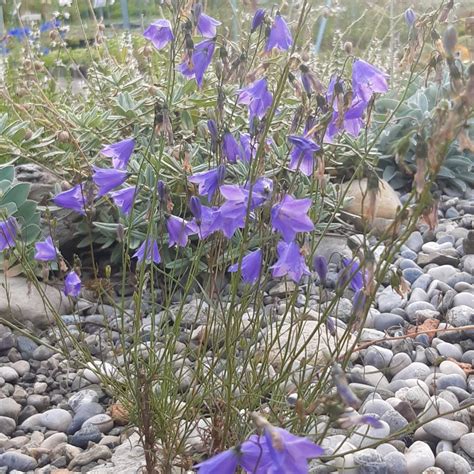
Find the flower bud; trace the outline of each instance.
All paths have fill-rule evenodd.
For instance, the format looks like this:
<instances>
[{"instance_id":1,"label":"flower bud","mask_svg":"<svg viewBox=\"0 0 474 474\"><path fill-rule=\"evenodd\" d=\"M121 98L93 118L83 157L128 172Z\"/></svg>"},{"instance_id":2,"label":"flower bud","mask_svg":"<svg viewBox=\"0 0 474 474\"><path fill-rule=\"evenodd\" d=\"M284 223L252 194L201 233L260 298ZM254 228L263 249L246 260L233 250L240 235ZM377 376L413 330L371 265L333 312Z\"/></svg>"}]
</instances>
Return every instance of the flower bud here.
<instances>
[{"instance_id":1,"label":"flower bud","mask_svg":"<svg viewBox=\"0 0 474 474\"><path fill-rule=\"evenodd\" d=\"M405 11L404 16L405 20L408 25L408 26L412 27L415 22L416 18L416 13L410 8L409 8Z\"/></svg>"},{"instance_id":2,"label":"flower bud","mask_svg":"<svg viewBox=\"0 0 474 474\"><path fill-rule=\"evenodd\" d=\"M194 216L198 221L201 219L202 215L202 206L200 201L198 197L194 196L193 195L190 199L189 206L191 211Z\"/></svg>"},{"instance_id":3,"label":"flower bud","mask_svg":"<svg viewBox=\"0 0 474 474\"><path fill-rule=\"evenodd\" d=\"M347 55L351 55L353 52L353 46L352 42L348 41L344 43L344 50Z\"/></svg>"},{"instance_id":4,"label":"flower bud","mask_svg":"<svg viewBox=\"0 0 474 474\"><path fill-rule=\"evenodd\" d=\"M57 138L60 142L65 143L69 142L70 138L70 136L68 132L64 130L63 130L59 132L58 131Z\"/></svg>"}]
</instances>

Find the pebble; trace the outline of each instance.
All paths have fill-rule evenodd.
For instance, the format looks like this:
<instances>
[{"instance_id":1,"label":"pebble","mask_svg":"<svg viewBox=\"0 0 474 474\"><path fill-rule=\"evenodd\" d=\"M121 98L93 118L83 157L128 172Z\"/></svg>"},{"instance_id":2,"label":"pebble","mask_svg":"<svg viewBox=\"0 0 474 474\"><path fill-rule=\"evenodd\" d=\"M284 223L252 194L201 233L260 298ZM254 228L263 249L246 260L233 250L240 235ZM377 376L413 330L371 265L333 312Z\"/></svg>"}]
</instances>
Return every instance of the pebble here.
<instances>
[{"instance_id":1,"label":"pebble","mask_svg":"<svg viewBox=\"0 0 474 474\"><path fill-rule=\"evenodd\" d=\"M457 294L454 298L454 306L467 306L471 308L474 308L474 293L466 292L462 292Z\"/></svg>"},{"instance_id":2,"label":"pebble","mask_svg":"<svg viewBox=\"0 0 474 474\"><path fill-rule=\"evenodd\" d=\"M459 348L453 344L445 342L442 342L436 346L437 351L443 356L449 358L453 358L459 361L461 360L463 354L460 348Z\"/></svg>"},{"instance_id":3,"label":"pebble","mask_svg":"<svg viewBox=\"0 0 474 474\"><path fill-rule=\"evenodd\" d=\"M366 447L372 444L378 440L386 438L390 432L390 428L388 424L383 421L379 422L383 425L379 428L375 428L371 426L367 426L365 425L357 427L352 434L349 439L350 443L357 447L362 448Z\"/></svg>"},{"instance_id":4,"label":"pebble","mask_svg":"<svg viewBox=\"0 0 474 474\"><path fill-rule=\"evenodd\" d=\"M88 425L68 437L69 443L80 448L84 449L88 446L89 442L98 443L103 435L95 425Z\"/></svg>"},{"instance_id":5,"label":"pebble","mask_svg":"<svg viewBox=\"0 0 474 474\"><path fill-rule=\"evenodd\" d=\"M381 420L385 422L389 425L390 429L390 434L400 431L408 425L408 421L397 411L394 409L390 409L392 410L388 410L382 415Z\"/></svg>"},{"instance_id":6,"label":"pebble","mask_svg":"<svg viewBox=\"0 0 474 474\"><path fill-rule=\"evenodd\" d=\"M400 372L404 369L408 367L412 364L412 360L408 354L404 352L400 352L395 354L389 365L390 374L394 375Z\"/></svg>"},{"instance_id":7,"label":"pebble","mask_svg":"<svg viewBox=\"0 0 474 474\"><path fill-rule=\"evenodd\" d=\"M68 428L72 421L72 417L70 413L63 409L58 408L54 409L51 409L41 414L41 424L48 429L56 431L65 432Z\"/></svg>"},{"instance_id":8,"label":"pebble","mask_svg":"<svg viewBox=\"0 0 474 474\"><path fill-rule=\"evenodd\" d=\"M0 454L0 466L5 466L10 470L10 474L14 471L18 471L22 472L33 471L37 466L37 461L33 457L17 452L13 451L11 452L7 452L3 454Z\"/></svg>"},{"instance_id":9,"label":"pebble","mask_svg":"<svg viewBox=\"0 0 474 474\"><path fill-rule=\"evenodd\" d=\"M68 404L74 412L77 412L80 406L86 403L92 403L90 402L98 403L99 399L97 393L93 390L87 389L83 389L73 394L68 400Z\"/></svg>"},{"instance_id":10,"label":"pebble","mask_svg":"<svg viewBox=\"0 0 474 474\"><path fill-rule=\"evenodd\" d=\"M460 422L443 418L438 418L427 423L423 425L423 429L429 434L441 440L456 441L460 439L464 435L468 433L469 429L467 426Z\"/></svg>"},{"instance_id":11,"label":"pebble","mask_svg":"<svg viewBox=\"0 0 474 474\"><path fill-rule=\"evenodd\" d=\"M410 236L405 243L406 248L407 247L414 252L417 253L421 250L424 243L423 238L420 232L418 231L414 231Z\"/></svg>"},{"instance_id":12,"label":"pebble","mask_svg":"<svg viewBox=\"0 0 474 474\"><path fill-rule=\"evenodd\" d=\"M468 474L471 470L470 464L463 458L457 454L452 452L444 451L437 454L435 461L435 465L443 470L445 474Z\"/></svg>"},{"instance_id":13,"label":"pebble","mask_svg":"<svg viewBox=\"0 0 474 474\"><path fill-rule=\"evenodd\" d=\"M443 374L435 379L435 386L438 391L443 390L451 386L458 387L462 389L466 389L466 378L458 374Z\"/></svg>"},{"instance_id":14,"label":"pebble","mask_svg":"<svg viewBox=\"0 0 474 474\"><path fill-rule=\"evenodd\" d=\"M15 431L16 427L16 423L14 419L10 417L0 416L0 434L3 434L9 436Z\"/></svg>"},{"instance_id":15,"label":"pebble","mask_svg":"<svg viewBox=\"0 0 474 474\"><path fill-rule=\"evenodd\" d=\"M426 274L424 274L418 278L412 285L412 289L421 289L426 292L426 291L430 285L432 283L433 279L430 275Z\"/></svg>"},{"instance_id":16,"label":"pebble","mask_svg":"<svg viewBox=\"0 0 474 474\"><path fill-rule=\"evenodd\" d=\"M3 366L2 368L0 365L0 378L1 378L6 382L16 383L17 379L18 380L19 376L18 372L11 367Z\"/></svg>"},{"instance_id":17,"label":"pebble","mask_svg":"<svg viewBox=\"0 0 474 474\"><path fill-rule=\"evenodd\" d=\"M418 378L421 379L425 379L431 372L430 368L426 365L422 363L418 362L413 362L394 375L393 380L397 380L414 379Z\"/></svg>"},{"instance_id":18,"label":"pebble","mask_svg":"<svg viewBox=\"0 0 474 474\"><path fill-rule=\"evenodd\" d=\"M100 414L93 416L88 419L83 423L82 428L83 428L89 425L93 425L97 427L101 433L107 433L113 428L114 424L113 420L109 415L105 414Z\"/></svg>"},{"instance_id":19,"label":"pebble","mask_svg":"<svg viewBox=\"0 0 474 474\"><path fill-rule=\"evenodd\" d=\"M472 458L474 458L474 433L470 433L466 434L461 437L459 443L460 447Z\"/></svg>"},{"instance_id":20,"label":"pebble","mask_svg":"<svg viewBox=\"0 0 474 474\"><path fill-rule=\"evenodd\" d=\"M386 348L375 346L370 346L365 352L363 357L365 365L370 365L375 367L379 369L384 369L388 367L394 356L392 351Z\"/></svg>"},{"instance_id":21,"label":"pebble","mask_svg":"<svg viewBox=\"0 0 474 474\"><path fill-rule=\"evenodd\" d=\"M442 265L432 268L430 268L427 273L435 280L438 280L445 283L448 283L449 279L455 274L460 271L454 267L450 265Z\"/></svg>"},{"instance_id":22,"label":"pebble","mask_svg":"<svg viewBox=\"0 0 474 474\"><path fill-rule=\"evenodd\" d=\"M408 470L407 460L401 452L395 451L384 455L384 460L386 464L387 468L387 474L410 474Z\"/></svg>"},{"instance_id":23,"label":"pebble","mask_svg":"<svg viewBox=\"0 0 474 474\"><path fill-rule=\"evenodd\" d=\"M99 403L93 402L87 402L79 406L69 426L68 430L68 434L72 434L79 430L83 426L84 422L96 415L100 415L104 412L104 408Z\"/></svg>"},{"instance_id":24,"label":"pebble","mask_svg":"<svg viewBox=\"0 0 474 474\"><path fill-rule=\"evenodd\" d=\"M0 400L0 417L8 417L16 420L17 419L22 407L12 398L5 398Z\"/></svg>"},{"instance_id":25,"label":"pebble","mask_svg":"<svg viewBox=\"0 0 474 474\"><path fill-rule=\"evenodd\" d=\"M435 457L429 445L422 441L415 441L407 450L405 454L407 465L407 469L409 473L420 473L429 468L435 465Z\"/></svg>"}]
</instances>

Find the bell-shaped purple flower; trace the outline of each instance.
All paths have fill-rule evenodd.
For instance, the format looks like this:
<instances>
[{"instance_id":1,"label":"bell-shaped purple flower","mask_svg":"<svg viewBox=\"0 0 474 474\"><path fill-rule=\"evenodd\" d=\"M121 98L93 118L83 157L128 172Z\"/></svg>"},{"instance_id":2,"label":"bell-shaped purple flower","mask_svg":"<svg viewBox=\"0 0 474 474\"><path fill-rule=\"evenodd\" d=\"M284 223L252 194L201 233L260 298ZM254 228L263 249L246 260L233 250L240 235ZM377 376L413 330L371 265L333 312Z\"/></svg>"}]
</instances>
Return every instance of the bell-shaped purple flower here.
<instances>
[{"instance_id":1,"label":"bell-shaped purple flower","mask_svg":"<svg viewBox=\"0 0 474 474\"><path fill-rule=\"evenodd\" d=\"M358 398L353 392L349 386L347 379L343 370L338 364L334 364L331 371L332 376L334 384L336 388L338 394L342 400L344 404L355 409L360 408L361 402Z\"/></svg>"},{"instance_id":2,"label":"bell-shaped purple flower","mask_svg":"<svg viewBox=\"0 0 474 474\"><path fill-rule=\"evenodd\" d=\"M250 123L252 123L255 116L262 119L272 104L273 98L272 94L268 90L268 85L267 80L264 78L254 82L245 88L239 90L238 103L248 105Z\"/></svg>"},{"instance_id":3,"label":"bell-shaped purple flower","mask_svg":"<svg viewBox=\"0 0 474 474\"><path fill-rule=\"evenodd\" d=\"M320 281L325 285L328 270L328 266L327 259L323 256L315 256L313 262L313 267L317 274L318 274Z\"/></svg>"},{"instance_id":4,"label":"bell-shaped purple flower","mask_svg":"<svg viewBox=\"0 0 474 474\"><path fill-rule=\"evenodd\" d=\"M212 229L215 231L221 230L227 238L231 238L237 229L245 227L245 218L247 214L248 191L237 185L222 185L220 190L226 201L215 213L215 218Z\"/></svg>"},{"instance_id":5,"label":"bell-shaped purple flower","mask_svg":"<svg viewBox=\"0 0 474 474\"><path fill-rule=\"evenodd\" d=\"M84 194L83 184L79 184L68 190L63 192L56 195L53 199L53 201L57 206L69 209L71 209L80 214L85 215L86 198Z\"/></svg>"},{"instance_id":6,"label":"bell-shaped purple flower","mask_svg":"<svg viewBox=\"0 0 474 474\"><path fill-rule=\"evenodd\" d=\"M265 14L266 14L264 9L257 9L252 20L251 31L251 33L255 32L263 23L265 19Z\"/></svg>"},{"instance_id":7,"label":"bell-shaped purple flower","mask_svg":"<svg viewBox=\"0 0 474 474\"><path fill-rule=\"evenodd\" d=\"M209 459L198 464L194 467L197 469L199 474L213 474L217 473L228 474L234 474L239 464L239 456L237 450L232 448L214 456Z\"/></svg>"},{"instance_id":8,"label":"bell-shaped purple flower","mask_svg":"<svg viewBox=\"0 0 474 474\"><path fill-rule=\"evenodd\" d=\"M221 25L221 22L203 13L201 13L198 18L196 28L200 35L207 38L212 38L216 37L217 33L217 27Z\"/></svg>"},{"instance_id":9,"label":"bell-shaped purple flower","mask_svg":"<svg viewBox=\"0 0 474 474\"><path fill-rule=\"evenodd\" d=\"M198 197L194 196L190 197L189 206L191 212L196 219L200 220L202 216L202 205Z\"/></svg>"},{"instance_id":10,"label":"bell-shaped purple flower","mask_svg":"<svg viewBox=\"0 0 474 474\"><path fill-rule=\"evenodd\" d=\"M132 139L126 139L119 142L107 146L100 151L105 156L112 158L113 167L117 169L126 169L130 158L135 146L135 141Z\"/></svg>"},{"instance_id":11,"label":"bell-shaped purple flower","mask_svg":"<svg viewBox=\"0 0 474 474\"><path fill-rule=\"evenodd\" d=\"M261 206L271 199L273 191L273 182L271 179L264 177L259 177L255 182L252 187L249 182L243 188L248 191L252 188L251 207L250 209L253 210Z\"/></svg>"},{"instance_id":12,"label":"bell-shaped purple flower","mask_svg":"<svg viewBox=\"0 0 474 474\"><path fill-rule=\"evenodd\" d=\"M363 288L364 284L363 276L358 262L354 260L350 260L345 257L342 260L343 266L344 268L340 271L337 284L337 287L342 290L348 285L350 285L350 288L355 292Z\"/></svg>"},{"instance_id":13,"label":"bell-shaped purple flower","mask_svg":"<svg viewBox=\"0 0 474 474\"><path fill-rule=\"evenodd\" d=\"M358 58L353 64L352 71L352 87L354 92L362 101L367 102L369 101L374 93L384 93L388 91L388 83L387 81L388 75L374 66Z\"/></svg>"},{"instance_id":14,"label":"bell-shaped purple flower","mask_svg":"<svg viewBox=\"0 0 474 474\"><path fill-rule=\"evenodd\" d=\"M227 131L223 136L222 143L222 150L223 154L229 162L234 163L240 158L241 154L241 150L235 138L231 132Z\"/></svg>"},{"instance_id":15,"label":"bell-shaped purple flower","mask_svg":"<svg viewBox=\"0 0 474 474\"><path fill-rule=\"evenodd\" d=\"M97 197L101 197L113 189L119 186L124 183L128 176L127 171L116 169L99 168L94 166L93 169L94 169L93 180L98 188L98 192Z\"/></svg>"},{"instance_id":16,"label":"bell-shaped purple flower","mask_svg":"<svg viewBox=\"0 0 474 474\"><path fill-rule=\"evenodd\" d=\"M311 139L300 136L295 136L293 135L288 137L288 140L293 146L289 168L291 170L299 170L308 177L313 173L314 167L314 153L321 148Z\"/></svg>"},{"instance_id":17,"label":"bell-shaped purple flower","mask_svg":"<svg viewBox=\"0 0 474 474\"><path fill-rule=\"evenodd\" d=\"M367 103L356 97L353 101L351 106L344 114L344 118L341 123L339 119L339 113L334 110L331 121L328 126L324 140L327 143L332 143L335 136L343 130L353 137L357 137L364 126L364 122L363 118L367 105Z\"/></svg>"},{"instance_id":18,"label":"bell-shaped purple flower","mask_svg":"<svg viewBox=\"0 0 474 474\"><path fill-rule=\"evenodd\" d=\"M195 46L191 58L187 58L178 66L178 70L185 76L189 78L195 78L199 88L202 88L204 75L212 59L215 48L215 39L206 39Z\"/></svg>"},{"instance_id":19,"label":"bell-shaped purple flower","mask_svg":"<svg viewBox=\"0 0 474 474\"><path fill-rule=\"evenodd\" d=\"M165 19L158 19L149 25L144 32L143 35L147 40L151 41L155 48L159 50L163 49L166 45L174 39L171 23Z\"/></svg>"},{"instance_id":20,"label":"bell-shaped purple flower","mask_svg":"<svg viewBox=\"0 0 474 474\"><path fill-rule=\"evenodd\" d=\"M416 19L416 14L413 9L409 8L404 12L404 17L407 24L411 27L415 23Z\"/></svg>"},{"instance_id":21,"label":"bell-shaped purple flower","mask_svg":"<svg viewBox=\"0 0 474 474\"><path fill-rule=\"evenodd\" d=\"M198 185L199 194L203 195L207 195L209 201L211 201L213 196L214 196L215 192L223 181L225 176L225 166L220 164L217 168L210 170L206 172L197 173L189 177L188 180L192 183Z\"/></svg>"},{"instance_id":22,"label":"bell-shaped purple flower","mask_svg":"<svg viewBox=\"0 0 474 474\"><path fill-rule=\"evenodd\" d=\"M364 311L366 304L367 299L365 294L362 288L356 290L354 295L352 312L356 319L359 319L363 317Z\"/></svg>"},{"instance_id":23,"label":"bell-shaped purple flower","mask_svg":"<svg viewBox=\"0 0 474 474\"><path fill-rule=\"evenodd\" d=\"M272 271L272 276L276 278L279 277L287 276L297 283L300 281L303 275L310 275L310 272L298 245L294 242L288 243L284 241L280 241L277 246L278 261L271 267Z\"/></svg>"},{"instance_id":24,"label":"bell-shaped purple flower","mask_svg":"<svg viewBox=\"0 0 474 474\"><path fill-rule=\"evenodd\" d=\"M52 261L57 259L58 251L54 244L51 236L48 236L44 241L35 243L35 247L36 251L34 258L39 261Z\"/></svg>"},{"instance_id":25,"label":"bell-shaped purple flower","mask_svg":"<svg viewBox=\"0 0 474 474\"><path fill-rule=\"evenodd\" d=\"M159 253L157 241L149 238L143 242L134 254L133 257L137 257L138 262L146 261L144 262L149 263L152 261L157 264L159 264L161 260L160 254Z\"/></svg>"},{"instance_id":26,"label":"bell-shaped purple flower","mask_svg":"<svg viewBox=\"0 0 474 474\"><path fill-rule=\"evenodd\" d=\"M207 121L207 125L211 138L211 149L214 153L217 147L218 133L217 123L212 119Z\"/></svg>"},{"instance_id":27,"label":"bell-shaped purple flower","mask_svg":"<svg viewBox=\"0 0 474 474\"><path fill-rule=\"evenodd\" d=\"M12 248L16 246L15 240L17 236L18 230L18 223L14 217L10 217L4 221L0 221L0 252L8 248Z\"/></svg>"},{"instance_id":28,"label":"bell-shaped purple flower","mask_svg":"<svg viewBox=\"0 0 474 474\"><path fill-rule=\"evenodd\" d=\"M185 220L181 218L176 216L170 215L166 221L167 228L169 235L169 247L172 247L174 245L181 247L185 247L187 245L189 236L196 233L195 227Z\"/></svg>"},{"instance_id":29,"label":"bell-shaped purple flower","mask_svg":"<svg viewBox=\"0 0 474 474\"><path fill-rule=\"evenodd\" d=\"M136 191L136 186L131 186L120 190L110 193L110 197L113 199L114 203L119 209L123 214L128 215L132 208Z\"/></svg>"},{"instance_id":30,"label":"bell-shaped purple flower","mask_svg":"<svg viewBox=\"0 0 474 474\"><path fill-rule=\"evenodd\" d=\"M273 205L271 212L271 220L273 228L281 233L285 241L289 242L293 240L298 232L305 232L314 230L314 225L310 218L306 215L311 205L311 199L296 199L289 195L285 195L280 203Z\"/></svg>"},{"instance_id":31,"label":"bell-shaped purple flower","mask_svg":"<svg viewBox=\"0 0 474 474\"><path fill-rule=\"evenodd\" d=\"M314 443L308 439L303 437L299 437L281 428L270 426L265 428L264 435L269 452L269 456L272 462L272 468L269 472L280 472L284 473L289 472L293 474L308 474L308 460L314 458L318 457L324 454L324 449Z\"/></svg>"},{"instance_id":32,"label":"bell-shaped purple flower","mask_svg":"<svg viewBox=\"0 0 474 474\"><path fill-rule=\"evenodd\" d=\"M254 284L259 278L261 270L262 264L262 252L260 248L254 251L249 253L242 258L241 268L241 272L242 278L244 282L250 284ZM237 263L229 267L228 272L237 272L239 267L239 263Z\"/></svg>"},{"instance_id":33,"label":"bell-shaped purple flower","mask_svg":"<svg viewBox=\"0 0 474 474\"><path fill-rule=\"evenodd\" d=\"M191 211L195 217L189 224L194 232L198 234L199 239L205 239L210 235L215 232L214 223L216 219L216 209L201 205L200 201L196 197L192 197L190 201L190 207Z\"/></svg>"},{"instance_id":34,"label":"bell-shaped purple flower","mask_svg":"<svg viewBox=\"0 0 474 474\"><path fill-rule=\"evenodd\" d=\"M80 293L82 284L80 278L75 271L70 271L67 275L65 279L64 286L64 294L67 296L78 297Z\"/></svg>"},{"instance_id":35,"label":"bell-shaped purple flower","mask_svg":"<svg viewBox=\"0 0 474 474\"><path fill-rule=\"evenodd\" d=\"M265 47L265 51L268 52L275 48L279 50L288 50L292 46L293 42L292 36L286 22L280 14L279 11L276 15L267 40Z\"/></svg>"}]
</instances>

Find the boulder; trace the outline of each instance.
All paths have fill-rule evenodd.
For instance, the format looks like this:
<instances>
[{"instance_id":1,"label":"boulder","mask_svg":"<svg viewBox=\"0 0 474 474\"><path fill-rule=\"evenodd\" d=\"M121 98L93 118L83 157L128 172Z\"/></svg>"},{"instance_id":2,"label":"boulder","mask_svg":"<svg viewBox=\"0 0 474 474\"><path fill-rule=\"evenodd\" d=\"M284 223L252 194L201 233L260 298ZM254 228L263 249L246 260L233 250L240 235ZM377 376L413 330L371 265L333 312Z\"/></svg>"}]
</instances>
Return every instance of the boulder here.
<instances>
[{"instance_id":1,"label":"boulder","mask_svg":"<svg viewBox=\"0 0 474 474\"><path fill-rule=\"evenodd\" d=\"M19 276L8 278L8 281L1 277L2 283L0 287L0 318L23 325L30 323L39 329L43 329L50 326L55 314L51 311L50 307L54 308L55 313L61 315L70 313L72 309L71 301L59 290L49 285L40 282L40 293L34 285L29 283L26 278ZM44 303L42 294L44 294L49 303Z\"/></svg>"}]
</instances>

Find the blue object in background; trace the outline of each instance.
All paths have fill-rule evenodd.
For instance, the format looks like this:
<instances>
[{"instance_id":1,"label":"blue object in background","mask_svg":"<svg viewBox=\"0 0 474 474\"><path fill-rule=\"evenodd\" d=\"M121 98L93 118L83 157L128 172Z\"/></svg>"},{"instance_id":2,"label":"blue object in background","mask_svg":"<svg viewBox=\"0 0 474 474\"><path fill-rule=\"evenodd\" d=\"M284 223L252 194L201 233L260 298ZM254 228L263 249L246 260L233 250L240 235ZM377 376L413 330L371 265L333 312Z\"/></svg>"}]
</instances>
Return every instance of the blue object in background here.
<instances>
[{"instance_id":1,"label":"blue object in background","mask_svg":"<svg viewBox=\"0 0 474 474\"><path fill-rule=\"evenodd\" d=\"M327 21L328 21L326 16L322 16L316 40L315 47L315 54L318 54L321 48L322 41L324 36L325 28L326 30ZM332 2L331 0L326 0L326 7L330 7Z\"/></svg>"},{"instance_id":2,"label":"blue object in background","mask_svg":"<svg viewBox=\"0 0 474 474\"><path fill-rule=\"evenodd\" d=\"M123 28L129 30L130 28L130 24L128 8L128 0L121 0L121 8L123 20Z\"/></svg>"}]
</instances>

